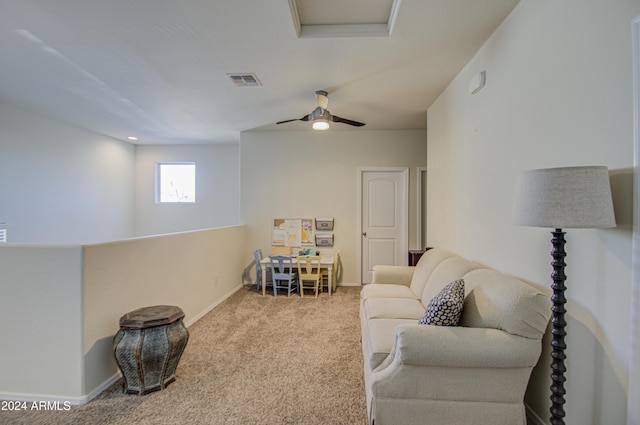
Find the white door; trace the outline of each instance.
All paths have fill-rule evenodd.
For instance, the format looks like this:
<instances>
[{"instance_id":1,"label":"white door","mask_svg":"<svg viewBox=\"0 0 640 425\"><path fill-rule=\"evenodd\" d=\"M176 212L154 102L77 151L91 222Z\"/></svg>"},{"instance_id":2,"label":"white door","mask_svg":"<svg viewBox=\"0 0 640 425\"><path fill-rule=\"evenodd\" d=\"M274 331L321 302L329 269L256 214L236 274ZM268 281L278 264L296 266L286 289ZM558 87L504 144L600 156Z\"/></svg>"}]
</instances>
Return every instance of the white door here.
<instances>
[{"instance_id":1,"label":"white door","mask_svg":"<svg viewBox=\"0 0 640 425\"><path fill-rule=\"evenodd\" d=\"M361 279L362 283L370 283L372 279L372 270L374 265L406 265L408 256L408 169L374 169L361 171Z\"/></svg>"}]
</instances>

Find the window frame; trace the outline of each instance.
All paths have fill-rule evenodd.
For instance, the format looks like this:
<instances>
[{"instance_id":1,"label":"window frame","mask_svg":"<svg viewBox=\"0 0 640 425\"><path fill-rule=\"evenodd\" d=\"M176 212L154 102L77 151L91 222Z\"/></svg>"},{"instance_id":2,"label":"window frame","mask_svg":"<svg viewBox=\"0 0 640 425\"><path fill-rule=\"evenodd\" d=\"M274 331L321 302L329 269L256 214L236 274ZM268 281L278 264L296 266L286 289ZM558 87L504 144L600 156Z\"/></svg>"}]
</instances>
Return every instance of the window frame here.
<instances>
[{"instance_id":1,"label":"window frame","mask_svg":"<svg viewBox=\"0 0 640 425\"><path fill-rule=\"evenodd\" d=\"M172 205L178 204L185 205L194 205L197 200L197 182L196 161L159 161L155 163L155 203L165 205L167 204ZM163 201L161 196L162 192L162 167L165 165L189 165L193 166L193 200L187 200Z\"/></svg>"}]
</instances>

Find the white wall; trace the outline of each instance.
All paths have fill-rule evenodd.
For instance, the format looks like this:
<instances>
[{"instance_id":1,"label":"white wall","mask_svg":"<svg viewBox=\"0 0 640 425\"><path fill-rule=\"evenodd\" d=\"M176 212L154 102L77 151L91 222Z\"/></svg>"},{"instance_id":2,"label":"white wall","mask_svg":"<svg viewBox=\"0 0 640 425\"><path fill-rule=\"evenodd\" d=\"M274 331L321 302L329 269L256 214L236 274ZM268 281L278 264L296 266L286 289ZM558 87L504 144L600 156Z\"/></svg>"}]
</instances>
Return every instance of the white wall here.
<instances>
[{"instance_id":1,"label":"white wall","mask_svg":"<svg viewBox=\"0 0 640 425\"><path fill-rule=\"evenodd\" d=\"M341 250L343 273L340 283L359 284L357 266L357 244L360 240L360 230L356 228L357 218L358 167L410 167L409 186L409 248L415 248L417 243L417 207L416 203L417 169L426 165L426 131L362 131L259 131L242 133L240 144L241 166L241 220L247 227L247 259L252 258L252 251L260 247L266 253L270 251L272 218L334 217L334 247L319 249L322 256Z\"/></svg>"},{"instance_id":2,"label":"white wall","mask_svg":"<svg viewBox=\"0 0 640 425\"><path fill-rule=\"evenodd\" d=\"M178 303L184 308L187 321L192 321L242 283L244 242L244 227L209 230L133 241L127 239L135 234L164 233L237 224L239 220L238 145L138 147L77 128L0 99L0 222L8 222L9 244L0 245L0 321L8 326L6 337L12 343L2 348L0 371L0 399L56 399L82 403L111 381L116 372L111 343L120 316L129 310L153 303ZM195 208L180 205L163 209L153 204L154 161L197 161L198 201ZM79 244L98 243L84 248ZM135 231L136 220L142 228Z\"/></svg>"},{"instance_id":3,"label":"white wall","mask_svg":"<svg viewBox=\"0 0 640 425\"><path fill-rule=\"evenodd\" d=\"M579 165L604 165L610 167L618 227L611 230L568 230L567 239L568 334L567 425L624 424L626 419L631 312L631 241L633 144L631 22L640 11L640 2L625 0L600 1L596 0L522 0L507 19L428 111L428 244L445 248L528 280L544 289L550 285L550 230L518 227L511 224L514 197L518 175L524 169ZM548 421L549 370L547 352L541 366L535 371L526 401L539 417ZM468 84L473 75L486 69L487 83L483 90L472 96L468 94Z\"/></svg>"},{"instance_id":4,"label":"white wall","mask_svg":"<svg viewBox=\"0 0 640 425\"><path fill-rule=\"evenodd\" d=\"M631 353L629 383L629 400L640 400L640 394L640 174L639 170L640 164L640 15L634 19L632 32L634 41L633 45L634 59L634 151L634 214L633 237L633 256L632 269L633 279L632 298ZM629 402L628 409L627 425L640 425L640 403Z\"/></svg>"},{"instance_id":5,"label":"white wall","mask_svg":"<svg viewBox=\"0 0 640 425\"><path fill-rule=\"evenodd\" d=\"M186 325L192 323L240 287L245 264L242 255L245 250L245 228L241 226L221 228L89 245L83 246L83 281L82 285L83 321L84 394L95 395L113 381L118 372L113 353L113 338L119 328L119 318L130 311L149 305L178 305L184 312Z\"/></svg>"},{"instance_id":6,"label":"white wall","mask_svg":"<svg viewBox=\"0 0 640 425\"><path fill-rule=\"evenodd\" d=\"M0 279L1 285L0 308L0 321L3 325L0 368L0 399L8 400L35 399L43 400L64 397L68 400L81 396L83 367L82 348L82 246L39 246L3 244L0 248Z\"/></svg>"},{"instance_id":7,"label":"white wall","mask_svg":"<svg viewBox=\"0 0 640 425\"><path fill-rule=\"evenodd\" d=\"M134 176L134 146L77 128L6 102L0 99L0 222L8 223L8 241L18 243L80 243L111 240L133 236L134 191L132 183Z\"/></svg>"},{"instance_id":8,"label":"white wall","mask_svg":"<svg viewBox=\"0 0 640 425\"><path fill-rule=\"evenodd\" d=\"M235 144L223 144L221 145L148 146L136 146L136 186L135 231L136 235L148 235L225 226L239 224L239 146ZM196 204L155 204L155 163L160 162L196 162Z\"/></svg>"},{"instance_id":9,"label":"white wall","mask_svg":"<svg viewBox=\"0 0 640 425\"><path fill-rule=\"evenodd\" d=\"M0 352L0 400L55 400L81 404L90 400L115 381L119 376L113 353L113 339L119 328L119 318L129 311L149 305L176 305L184 309L186 325L193 323L212 308L241 287L244 268L245 229L242 225L222 228L80 246L45 246L0 244L0 263L2 290L0 298L0 321L3 325L3 342Z\"/></svg>"},{"instance_id":10,"label":"white wall","mask_svg":"<svg viewBox=\"0 0 640 425\"><path fill-rule=\"evenodd\" d=\"M138 236L234 225L239 223L239 149L238 144L185 146L135 146L72 126L0 99L0 223L8 222L8 242L23 243L81 244L122 239ZM197 203L193 205L160 205L154 203L155 163L163 161L197 161Z\"/></svg>"}]
</instances>

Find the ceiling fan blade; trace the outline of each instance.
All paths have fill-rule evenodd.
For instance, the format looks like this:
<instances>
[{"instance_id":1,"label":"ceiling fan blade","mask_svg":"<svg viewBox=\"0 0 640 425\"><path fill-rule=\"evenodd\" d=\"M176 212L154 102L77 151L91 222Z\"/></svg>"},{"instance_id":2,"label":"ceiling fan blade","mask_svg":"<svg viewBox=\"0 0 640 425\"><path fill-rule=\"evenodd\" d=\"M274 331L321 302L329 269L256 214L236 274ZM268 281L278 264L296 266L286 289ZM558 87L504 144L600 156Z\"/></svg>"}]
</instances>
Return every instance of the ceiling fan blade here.
<instances>
[{"instance_id":1,"label":"ceiling fan blade","mask_svg":"<svg viewBox=\"0 0 640 425\"><path fill-rule=\"evenodd\" d=\"M277 124L281 124L296 121L309 121L311 118L311 114L309 114L302 117L303 118L291 119L282 121L275 123Z\"/></svg>"},{"instance_id":2,"label":"ceiling fan blade","mask_svg":"<svg viewBox=\"0 0 640 425\"><path fill-rule=\"evenodd\" d=\"M352 120L346 119L335 115L331 115L331 121L340 123L344 123L350 125L360 127L365 125L367 124L359 122Z\"/></svg>"}]
</instances>

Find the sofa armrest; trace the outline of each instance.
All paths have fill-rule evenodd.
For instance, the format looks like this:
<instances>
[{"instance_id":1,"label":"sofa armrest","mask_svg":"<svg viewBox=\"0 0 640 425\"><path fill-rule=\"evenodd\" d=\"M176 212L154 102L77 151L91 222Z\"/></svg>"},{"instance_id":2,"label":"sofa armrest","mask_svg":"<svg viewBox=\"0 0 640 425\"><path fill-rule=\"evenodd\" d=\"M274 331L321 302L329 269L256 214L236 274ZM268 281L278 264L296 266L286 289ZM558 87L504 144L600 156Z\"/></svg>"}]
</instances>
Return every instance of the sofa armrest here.
<instances>
[{"instance_id":1,"label":"sofa armrest","mask_svg":"<svg viewBox=\"0 0 640 425\"><path fill-rule=\"evenodd\" d=\"M444 327L413 324L397 325L396 332L396 337L391 355L376 370L380 370L394 361L407 365L435 367L470 368L510 368L533 367L537 363L541 349L541 341L513 335L501 330L488 328Z\"/></svg>"},{"instance_id":2,"label":"sofa armrest","mask_svg":"<svg viewBox=\"0 0 640 425\"><path fill-rule=\"evenodd\" d=\"M373 267L372 284L398 284L408 286L410 286L413 276L415 270L415 266L400 266L377 265Z\"/></svg>"},{"instance_id":3,"label":"sofa armrest","mask_svg":"<svg viewBox=\"0 0 640 425\"><path fill-rule=\"evenodd\" d=\"M428 326L413 324L397 325L395 342L389 356L373 371L365 377L370 417L377 424L465 424L526 423L522 403L532 369L540 355L542 341L518 336L496 329Z\"/></svg>"}]
</instances>

